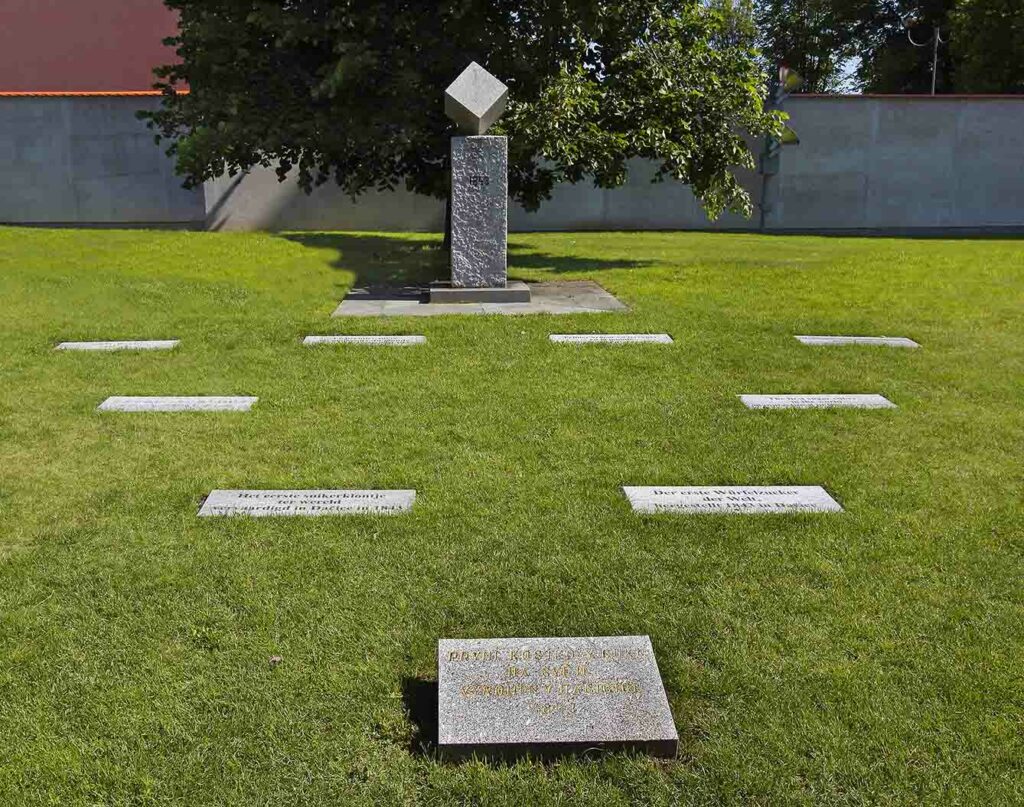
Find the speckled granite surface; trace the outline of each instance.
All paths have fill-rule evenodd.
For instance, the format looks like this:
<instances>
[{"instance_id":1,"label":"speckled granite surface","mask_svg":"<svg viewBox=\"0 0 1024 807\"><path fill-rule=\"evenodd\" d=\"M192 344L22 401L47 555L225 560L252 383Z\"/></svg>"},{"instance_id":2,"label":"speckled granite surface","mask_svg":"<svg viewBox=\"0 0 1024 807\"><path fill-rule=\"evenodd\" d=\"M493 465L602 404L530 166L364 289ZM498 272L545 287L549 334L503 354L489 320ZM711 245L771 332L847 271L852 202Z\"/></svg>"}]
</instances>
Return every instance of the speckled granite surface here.
<instances>
[{"instance_id":1,"label":"speckled granite surface","mask_svg":"<svg viewBox=\"0 0 1024 807\"><path fill-rule=\"evenodd\" d=\"M453 287L504 287L506 280L508 199L507 164L507 138L492 136L452 137L451 144L452 182L452 205L451 281Z\"/></svg>"}]
</instances>

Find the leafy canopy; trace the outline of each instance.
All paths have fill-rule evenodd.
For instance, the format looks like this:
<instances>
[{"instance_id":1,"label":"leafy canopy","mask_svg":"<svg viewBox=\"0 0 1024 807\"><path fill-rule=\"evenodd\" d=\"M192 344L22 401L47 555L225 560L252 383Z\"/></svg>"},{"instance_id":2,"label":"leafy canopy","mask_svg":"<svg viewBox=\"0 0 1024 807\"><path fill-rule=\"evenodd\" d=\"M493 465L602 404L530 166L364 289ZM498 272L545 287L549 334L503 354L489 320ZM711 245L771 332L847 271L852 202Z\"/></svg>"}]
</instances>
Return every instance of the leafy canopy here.
<instances>
[{"instance_id":1,"label":"leafy canopy","mask_svg":"<svg viewBox=\"0 0 1024 807\"><path fill-rule=\"evenodd\" d=\"M948 33L950 52L956 64L955 76L956 89L960 91L982 93L1024 93L1024 10L1020 0L961 0L951 14Z\"/></svg>"},{"instance_id":2,"label":"leafy canopy","mask_svg":"<svg viewBox=\"0 0 1024 807\"><path fill-rule=\"evenodd\" d=\"M509 136L510 193L528 208L535 209L557 183L590 177L602 188L624 183L629 158L645 157L658 163L655 180L670 176L689 184L712 217L727 209L749 214L752 203L732 173L736 167L754 167L743 137L778 131L780 115L763 110L765 77L757 61L751 29L740 20L730 0L631 0L624 2L569 0L453 0L434 2L380 0L166 0L181 15L180 35L172 40L182 63L158 69L165 101L159 111L143 114L161 138L168 138L187 186L257 166L274 167L282 181L293 169L306 190L333 178L352 197L368 189L391 189L404 182L411 191L442 198L448 194L448 147L455 128L443 113L443 90L469 62L475 59L510 86L509 110L492 132Z\"/></svg>"},{"instance_id":3,"label":"leafy canopy","mask_svg":"<svg viewBox=\"0 0 1024 807\"><path fill-rule=\"evenodd\" d=\"M1024 93L1024 7L1021 0L755 0L761 50L770 64L785 64L797 70L806 80L804 91L827 92L852 86L866 92L893 93L927 93L931 90L933 59L932 36L937 27L941 33L937 64L936 86L939 93ZM909 40L907 23L914 41L924 46L916 46Z\"/></svg>"}]
</instances>

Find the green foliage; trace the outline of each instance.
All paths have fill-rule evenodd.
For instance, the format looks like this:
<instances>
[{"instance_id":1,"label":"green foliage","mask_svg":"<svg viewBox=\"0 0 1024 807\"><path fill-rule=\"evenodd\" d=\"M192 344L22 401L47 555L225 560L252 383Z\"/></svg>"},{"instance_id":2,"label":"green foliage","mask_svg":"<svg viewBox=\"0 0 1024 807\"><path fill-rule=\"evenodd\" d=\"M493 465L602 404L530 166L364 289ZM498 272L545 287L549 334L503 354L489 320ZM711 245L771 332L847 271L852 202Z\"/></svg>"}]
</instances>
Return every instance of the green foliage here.
<instances>
[{"instance_id":1,"label":"green foliage","mask_svg":"<svg viewBox=\"0 0 1024 807\"><path fill-rule=\"evenodd\" d=\"M860 0L759 0L756 13L762 48L769 66L785 65L797 71L805 80L802 91L820 93L839 91L842 87L844 62L855 54L856 24L865 4Z\"/></svg>"},{"instance_id":2,"label":"green foliage","mask_svg":"<svg viewBox=\"0 0 1024 807\"><path fill-rule=\"evenodd\" d=\"M442 91L472 59L481 63L510 86L510 109L496 131L510 136L510 193L528 208L536 208L559 181L576 182L589 175L602 187L622 184L630 157L646 157L660 165L655 179L670 175L690 184L713 217L725 210L750 213L751 201L732 175L733 168L754 166L742 133L759 134L778 129L780 117L763 109L765 78L758 64L749 27L745 29L728 0L601 2L578 0L456 0L428 3L298 0L284 4L251 0L166 0L181 16L180 36L171 40L183 62L159 70L166 99L162 110L146 115L161 137L168 138L187 185L258 166L275 167L281 179L294 170L305 190L333 178L349 195L406 184L413 191L442 198L448 191L448 141L455 129L443 114ZM187 83L190 94L174 92Z\"/></svg>"},{"instance_id":3,"label":"green foliage","mask_svg":"<svg viewBox=\"0 0 1024 807\"><path fill-rule=\"evenodd\" d=\"M937 25L945 42L949 37L949 16L959 0L920 0L912 3L876 2L869 4L869 10L862 21L857 44L857 56L861 59L857 77L864 92L889 93L927 93L931 92L933 55L932 36ZM955 91L953 79L955 68L949 47L945 44L939 44L936 89L939 93ZM915 17L908 30L903 21L910 13Z\"/></svg>"},{"instance_id":4,"label":"green foliage","mask_svg":"<svg viewBox=\"0 0 1024 807\"><path fill-rule=\"evenodd\" d=\"M1024 93L1024 17L1019 0L757 0L758 37L769 67L781 63L794 68L808 79L804 91L828 92L843 88L844 70L856 63L855 86L866 92L893 93L926 93L931 91L933 50L931 41L936 25L940 29L943 42L939 45L936 84L937 92ZM911 43L904 21L910 14L914 19L909 32L920 46Z\"/></svg>"},{"instance_id":5,"label":"green foliage","mask_svg":"<svg viewBox=\"0 0 1024 807\"><path fill-rule=\"evenodd\" d=\"M950 50L956 63L956 89L963 92L992 93L1024 93L1024 11L1019 0L961 0L951 17Z\"/></svg>"}]
</instances>

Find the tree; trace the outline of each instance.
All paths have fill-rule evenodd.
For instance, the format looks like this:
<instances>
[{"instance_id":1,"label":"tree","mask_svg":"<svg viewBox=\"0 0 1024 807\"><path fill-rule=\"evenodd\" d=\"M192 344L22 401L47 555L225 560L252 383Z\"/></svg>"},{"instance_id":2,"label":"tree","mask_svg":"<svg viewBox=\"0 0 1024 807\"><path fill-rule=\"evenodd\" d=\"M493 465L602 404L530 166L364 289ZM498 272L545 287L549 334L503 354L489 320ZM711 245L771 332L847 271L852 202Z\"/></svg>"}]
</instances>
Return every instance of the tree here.
<instances>
[{"instance_id":1,"label":"tree","mask_svg":"<svg viewBox=\"0 0 1024 807\"><path fill-rule=\"evenodd\" d=\"M353 197L369 189L392 189L403 182L411 191L443 198L448 194L448 140L455 130L443 114L442 90L473 59L509 84L511 101L494 132L509 135L510 193L528 208L535 209L559 181L577 182L589 175L602 188L622 184L630 157L645 157L657 162L656 180L670 175L690 185L712 217L727 209L750 214L751 201L733 175L733 168L754 166L742 135L777 131L781 116L763 110L765 76L730 0L630 0L457 0L412 3L396 0L166 0L181 16L180 34L172 40L182 63L159 69L164 105L146 116L160 138L166 138L187 186L257 166L274 167L282 180L294 170L306 191L332 178ZM187 83L189 94L175 91Z\"/></svg>"},{"instance_id":2,"label":"tree","mask_svg":"<svg viewBox=\"0 0 1024 807\"><path fill-rule=\"evenodd\" d=\"M796 71L804 80L803 91L818 93L836 92L844 87L844 66L854 56L858 22L863 16L865 3L861 0L760 0L756 12L761 48L769 67L784 65Z\"/></svg>"},{"instance_id":3,"label":"tree","mask_svg":"<svg viewBox=\"0 0 1024 807\"><path fill-rule=\"evenodd\" d=\"M917 43L929 42L936 26L942 31L944 41L948 38L950 14L958 0L915 0L901 3L894 0L884 0L874 3L861 23L858 78L864 92L883 93L931 93L933 50L930 44L916 47L908 37L908 31ZM949 48L945 45L939 45L936 78L936 92L950 92L954 90L953 76L955 68Z\"/></svg>"},{"instance_id":4,"label":"tree","mask_svg":"<svg viewBox=\"0 0 1024 807\"><path fill-rule=\"evenodd\" d=\"M956 65L955 85L957 92L990 93L1024 93L1024 20L1020 0L960 0L950 19L949 48Z\"/></svg>"},{"instance_id":5,"label":"tree","mask_svg":"<svg viewBox=\"0 0 1024 807\"><path fill-rule=\"evenodd\" d=\"M931 91L933 50L929 43L936 27L942 31L936 74L937 92L1024 93L1024 16L1021 12L1021 0L757 0L758 37L769 64L787 64L806 78L805 91L824 92L837 90L845 64L856 63L856 86L863 91L881 93L927 93ZM908 38L908 26L913 39L925 47L914 46Z\"/></svg>"}]
</instances>

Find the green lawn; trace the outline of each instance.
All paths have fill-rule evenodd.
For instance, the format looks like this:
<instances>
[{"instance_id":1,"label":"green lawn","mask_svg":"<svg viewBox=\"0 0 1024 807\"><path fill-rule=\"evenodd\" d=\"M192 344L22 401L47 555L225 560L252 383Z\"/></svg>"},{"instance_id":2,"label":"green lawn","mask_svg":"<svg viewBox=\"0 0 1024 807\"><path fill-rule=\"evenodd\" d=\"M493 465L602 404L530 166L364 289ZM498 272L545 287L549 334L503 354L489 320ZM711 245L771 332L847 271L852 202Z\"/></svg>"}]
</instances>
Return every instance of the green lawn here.
<instances>
[{"instance_id":1,"label":"green lawn","mask_svg":"<svg viewBox=\"0 0 1024 807\"><path fill-rule=\"evenodd\" d=\"M628 314L332 320L329 315L352 282L425 279L442 264L432 236L228 234L7 229L0 235L0 804L798 804L863 803L1008 804L1024 800L1024 240L861 239L682 233L512 235L511 276L526 279L594 279L630 305ZM510 765L439 762L425 735L438 637L650 634L680 735L680 757L668 763L631 755ZM636 516L619 490L622 484L822 484L846 507L844 514L753 516ZM197 519L197 507L210 489L243 488L416 488L419 497L411 515L309 519ZM261 400L249 413L99 414L95 406L114 394L252 394ZM878 392L899 405L886 411L746 411L735 396L745 392ZM302 347L305 333L426 333L429 344L412 348ZM58 340L180 337L172 353L56 353ZM669 331L674 345L557 346L549 332ZM924 349L808 348L791 338L798 333L910 336Z\"/></svg>"}]
</instances>

